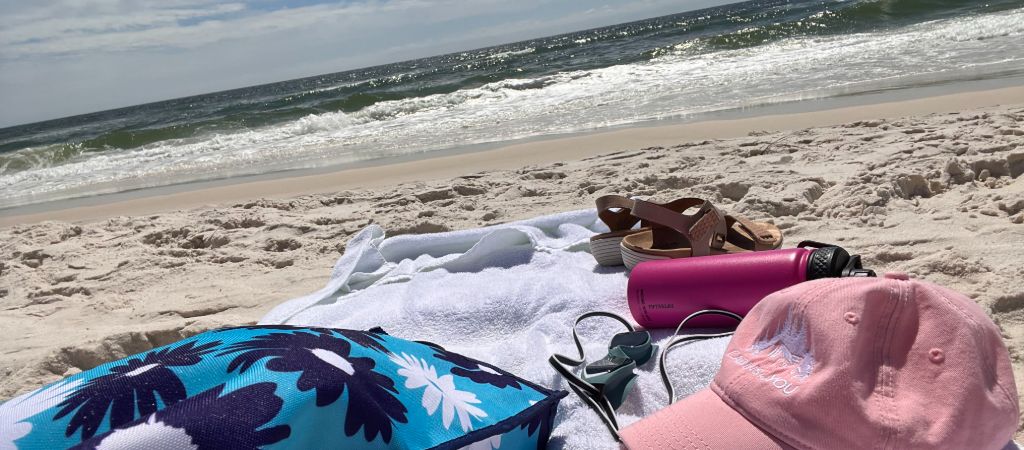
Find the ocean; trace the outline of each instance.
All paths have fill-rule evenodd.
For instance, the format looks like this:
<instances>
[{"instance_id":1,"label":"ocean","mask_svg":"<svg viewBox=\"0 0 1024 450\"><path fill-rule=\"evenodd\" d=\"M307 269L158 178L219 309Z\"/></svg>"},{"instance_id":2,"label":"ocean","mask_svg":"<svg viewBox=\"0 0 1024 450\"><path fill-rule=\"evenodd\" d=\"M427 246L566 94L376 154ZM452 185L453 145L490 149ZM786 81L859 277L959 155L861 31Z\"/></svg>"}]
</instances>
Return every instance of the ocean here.
<instances>
[{"instance_id":1,"label":"ocean","mask_svg":"<svg viewBox=\"0 0 1024 450\"><path fill-rule=\"evenodd\" d=\"M470 51L183 98L0 129L0 208L189 182L356 163L531 138L666 120L694 120L718 112L972 80L1024 77L1024 0L959 1L923 0L868 0L762 1L758 0Z\"/></svg>"}]
</instances>

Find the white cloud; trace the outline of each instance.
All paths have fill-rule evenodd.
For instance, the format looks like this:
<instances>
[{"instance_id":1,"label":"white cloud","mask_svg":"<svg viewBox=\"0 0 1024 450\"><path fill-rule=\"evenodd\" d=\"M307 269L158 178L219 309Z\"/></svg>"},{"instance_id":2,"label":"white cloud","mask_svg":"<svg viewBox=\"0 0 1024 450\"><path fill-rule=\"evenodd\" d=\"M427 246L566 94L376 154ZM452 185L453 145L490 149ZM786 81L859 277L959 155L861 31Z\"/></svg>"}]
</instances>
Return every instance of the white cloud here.
<instances>
[{"instance_id":1,"label":"white cloud","mask_svg":"<svg viewBox=\"0 0 1024 450\"><path fill-rule=\"evenodd\" d=\"M331 72L612 24L727 2L720 0L691 0L682 2L669 0L584 2L559 0L479 1L433 0L376 0L271 8L253 3L221 3L210 0L116 0L15 2L0 0L0 93L6 108L0 108L0 125L80 113L162 99Z\"/></svg>"},{"instance_id":2,"label":"white cloud","mask_svg":"<svg viewBox=\"0 0 1024 450\"><path fill-rule=\"evenodd\" d=\"M20 43L27 41L72 40L79 37L97 34L112 34L121 32L151 29L157 27L174 27L179 20L202 18L243 11L246 5L239 3L218 4L206 8L184 8L162 9L151 11L139 11L115 15L100 15L89 17L56 17L46 18L36 21L22 21L0 31L0 45L18 48Z\"/></svg>"},{"instance_id":3,"label":"white cloud","mask_svg":"<svg viewBox=\"0 0 1024 450\"><path fill-rule=\"evenodd\" d=\"M339 26L352 30L385 18L379 25L413 25L427 21L441 21L481 14L496 14L509 8L510 3L479 1L466 5L455 1L393 0L345 4L324 4L241 14L247 7L240 3L199 5L189 4L173 7L160 6L152 9L71 17L50 17L37 20L17 20L18 24L0 30L0 47L6 57L61 55L88 52L117 52L151 48L192 48L232 39L257 39L268 34L285 31L307 30L311 27ZM204 19L184 26L179 22L188 19ZM229 19L216 19L224 14L233 14ZM16 22L10 18L4 22Z\"/></svg>"}]
</instances>

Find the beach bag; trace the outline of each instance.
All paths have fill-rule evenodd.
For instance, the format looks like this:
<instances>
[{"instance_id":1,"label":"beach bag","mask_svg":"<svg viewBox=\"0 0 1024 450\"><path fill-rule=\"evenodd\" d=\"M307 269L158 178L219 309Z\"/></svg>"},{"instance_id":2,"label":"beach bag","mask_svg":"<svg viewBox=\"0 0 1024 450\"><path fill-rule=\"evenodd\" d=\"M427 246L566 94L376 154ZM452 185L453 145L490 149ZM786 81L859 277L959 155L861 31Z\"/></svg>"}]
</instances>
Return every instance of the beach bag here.
<instances>
[{"instance_id":1,"label":"beach bag","mask_svg":"<svg viewBox=\"0 0 1024 450\"><path fill-rule=\"evenodd\" d=\"M375 449L543 449L547 444L558 402L567 393L542 388L486 363L452 353L435 344L402 340L377 329L369 331L281 326L236 327L212 331L79 373L0 405L0 449L115 448L198 449L314 448Z\"/></svg>"}]
</instances>

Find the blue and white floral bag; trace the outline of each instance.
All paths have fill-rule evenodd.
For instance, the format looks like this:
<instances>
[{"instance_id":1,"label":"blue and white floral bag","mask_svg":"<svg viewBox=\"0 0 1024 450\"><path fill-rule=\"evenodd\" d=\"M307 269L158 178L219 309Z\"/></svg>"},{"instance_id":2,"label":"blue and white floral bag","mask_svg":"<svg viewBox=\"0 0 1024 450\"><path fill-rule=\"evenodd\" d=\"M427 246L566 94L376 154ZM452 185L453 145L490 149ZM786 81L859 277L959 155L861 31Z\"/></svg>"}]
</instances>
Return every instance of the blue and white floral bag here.
<instances>
[{"instance_id":1,"label":"blue and white floral bag","mask_svg":"<svg viewBox=\"0 0 1024 450\"><path fill-rule=\"evenodd\" d=\"M381 332L282 326L256 326L216 330L85 371L0 405L0 449L113 448L192 449L322 448L367 449L543 449L547 444L558 402L566 393L537 386L490 365L447 351L436 345L399 339Z\"/></svg>"}]
</instances>

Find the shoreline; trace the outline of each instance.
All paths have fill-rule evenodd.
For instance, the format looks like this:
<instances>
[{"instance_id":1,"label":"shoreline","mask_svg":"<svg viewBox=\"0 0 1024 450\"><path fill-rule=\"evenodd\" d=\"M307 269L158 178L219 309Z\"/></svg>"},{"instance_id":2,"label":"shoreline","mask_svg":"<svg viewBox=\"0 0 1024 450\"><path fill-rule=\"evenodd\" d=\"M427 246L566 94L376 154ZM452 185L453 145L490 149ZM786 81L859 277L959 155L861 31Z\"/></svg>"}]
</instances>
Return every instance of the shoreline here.
<instances>
[{"instance_id":1,"label":"shoreline","mask_svg":"<svg viewBox=\"0 0 1024 450\"><path fill-rule=\"evenodd\" d=\"M739 118L706 120L674 124L637 125L576 135L537 138L487 149L431 152L397 161L393 159L366 162L364 166L334 170L328 168L312 174L302 171L253 180L247 177L192 183L21 206L8 209L0 219L0 228L52 220L80 222L117 216L150 214L174 210L189 209L262 198L274 199L360 188L369 188L458 177L475 173L593 157L615 151L674 145L681 142L706 139L725 139L745 136L754 131L773 132L828 126L862 120L920 115L942 111L972 109L992 106L1024 103L1024 85L937 95L886 102L870 103L801 112L773 113ZM890 93L876 93L882 98Z\"/></svg>"}]
</instances>

